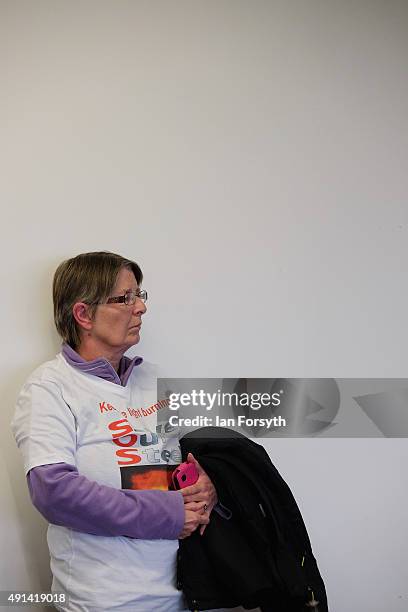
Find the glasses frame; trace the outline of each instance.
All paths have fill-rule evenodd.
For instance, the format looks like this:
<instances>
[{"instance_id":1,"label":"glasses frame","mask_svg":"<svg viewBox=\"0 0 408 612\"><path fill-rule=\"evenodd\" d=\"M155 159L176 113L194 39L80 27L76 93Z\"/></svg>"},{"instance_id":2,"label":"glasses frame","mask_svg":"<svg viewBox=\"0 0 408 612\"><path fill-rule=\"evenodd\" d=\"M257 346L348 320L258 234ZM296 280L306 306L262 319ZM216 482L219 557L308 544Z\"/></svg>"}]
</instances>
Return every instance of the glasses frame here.
<instances>
[{"instance_id":1,"label":"glasses frame","mask_svg":"<svg viewBox=\"0 0 408 612\"><path fill-rule=\"evenodd\" d=\"M123 295L110 297L105 303L107 304L112 303L123 303L126 305L134 305L136 302L136 298L142 299L143 303L147 302L148 296L146 289L138 289L136 290L130 290L126 291ZM129 296L133 296L130 301Z\"/></svg>"}]
</instances>

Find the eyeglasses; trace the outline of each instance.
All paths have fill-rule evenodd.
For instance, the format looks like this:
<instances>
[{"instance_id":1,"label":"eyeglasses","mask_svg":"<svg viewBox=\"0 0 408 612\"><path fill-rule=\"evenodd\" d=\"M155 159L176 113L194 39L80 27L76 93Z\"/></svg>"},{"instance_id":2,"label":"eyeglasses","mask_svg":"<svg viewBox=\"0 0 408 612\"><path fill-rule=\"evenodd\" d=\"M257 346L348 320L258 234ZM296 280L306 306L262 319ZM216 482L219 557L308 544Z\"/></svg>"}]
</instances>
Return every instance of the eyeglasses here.
<instances>
[{"instance_id":1,"label":"eyeglasses","mask_svg":"<svg viewBox=\"0 0 408 612\"><path fill-rule=\"evenodd\" d=\"M141 299L145 304L148 298L147 291L143 289L137 289L136 291L132 290L126 291L124 295L120 296L112 297L108 298L106 304L113 303L123 303L126 305L134 305L137 298Z\"/></svg>"}]
</instances>

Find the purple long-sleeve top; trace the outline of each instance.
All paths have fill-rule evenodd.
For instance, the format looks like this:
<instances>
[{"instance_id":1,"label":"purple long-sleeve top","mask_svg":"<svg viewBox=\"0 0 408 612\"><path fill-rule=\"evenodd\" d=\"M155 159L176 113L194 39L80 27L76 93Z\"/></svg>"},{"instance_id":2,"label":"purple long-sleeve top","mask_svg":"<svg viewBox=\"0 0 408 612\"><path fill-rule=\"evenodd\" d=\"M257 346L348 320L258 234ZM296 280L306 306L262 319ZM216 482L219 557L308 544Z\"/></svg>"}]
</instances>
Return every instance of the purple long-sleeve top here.
<instances>
[{"instance_id":1,"label":"purple long-sleeve top","mask_svg":"<svg viewBox=\"0 0 408 612\"><path fill-rule=\"evenodd\" d=\"M91 534L105 536L124 536L146 539L177 539L183 527L185 515L183 497L179 491L142 490L121 490L99 484L79 474L75 466L64 463L56 463L32 468L27 475L27 481L32 502L44 517L51 523ZM130 359L123 355L117 373L111 364L103 357L87 362L67 344L63 344L62 353L69 364L78 369L121 385L125 386L134 367L143 362L141 356Z\"/></svg>"}]
</instances>

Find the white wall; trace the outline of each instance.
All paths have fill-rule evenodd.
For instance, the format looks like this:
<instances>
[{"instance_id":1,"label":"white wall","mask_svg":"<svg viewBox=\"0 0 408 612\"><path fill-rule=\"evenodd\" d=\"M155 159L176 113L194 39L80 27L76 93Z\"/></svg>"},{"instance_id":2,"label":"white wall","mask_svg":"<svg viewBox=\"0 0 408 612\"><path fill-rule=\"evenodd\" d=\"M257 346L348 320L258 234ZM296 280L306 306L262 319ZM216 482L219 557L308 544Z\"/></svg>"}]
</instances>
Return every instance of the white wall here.
<instances>
[{"instance_id":1,"label":"white wall","mask_svg":"<svg viewBox=\"0 0 408 612\"><path fill-rule=\"evenodd\" d=\"M16 394L30 370L57 352L59 344L53 328L50 290L53 270L62 259L87 250L110 249L140 262L151 298L138 351L151 361L159 361L171 376L405 377L407 344L405 268L408 224L406 171L408 86L406 67L408 48L408 4L402 0L297 0L115 1L1 0L0 24L2 180L1 276L3 324L0 486L2 490L0 589L49 590L49 575L44 522L29 503L19 455L8 430ZM311 440L270 440L267 447L300 503L327 586L332 611L402 612L407 609L406 480L407 445L404 440Z\"/></svg>"}]
</instances>

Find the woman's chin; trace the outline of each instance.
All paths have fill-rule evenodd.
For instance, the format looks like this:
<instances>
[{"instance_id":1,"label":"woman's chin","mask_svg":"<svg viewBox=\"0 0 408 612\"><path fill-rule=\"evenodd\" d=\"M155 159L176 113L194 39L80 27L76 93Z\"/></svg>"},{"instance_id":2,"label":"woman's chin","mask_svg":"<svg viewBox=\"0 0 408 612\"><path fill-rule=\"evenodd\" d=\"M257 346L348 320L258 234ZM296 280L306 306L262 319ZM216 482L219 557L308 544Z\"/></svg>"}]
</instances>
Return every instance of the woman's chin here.
<instances>
[{"instance_id":1,"label":"woman's chin","mask_svg":"<svg viewBox=\"0 0 408 612\"><path fill-rule=\"evenodd\" d=\"M140 335L139 330L135 330L131 329L129 333L127 339L128 348L136 344L140 341Z\"/></svg>"}]
</instances>

